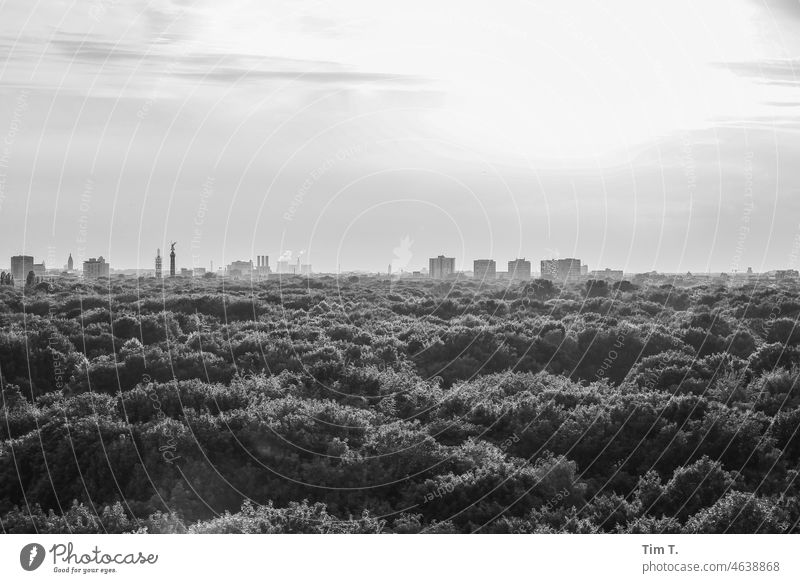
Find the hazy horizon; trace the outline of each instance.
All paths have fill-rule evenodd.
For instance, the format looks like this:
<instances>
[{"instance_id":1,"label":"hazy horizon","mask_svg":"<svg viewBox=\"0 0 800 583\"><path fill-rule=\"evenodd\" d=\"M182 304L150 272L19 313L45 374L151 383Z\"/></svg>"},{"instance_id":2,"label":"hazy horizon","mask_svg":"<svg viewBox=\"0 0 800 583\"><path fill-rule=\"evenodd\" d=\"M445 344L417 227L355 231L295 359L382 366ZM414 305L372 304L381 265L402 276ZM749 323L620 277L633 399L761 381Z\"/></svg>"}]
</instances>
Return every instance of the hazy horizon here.
<instances>
[{"instance_id":1,"label":"hazy horizon","mask_svg":"<svg viewBox=\"0 0 800 583\"><path fill-rule=\"evenodd\" d=\"M752 0L641 3L633 1L511 2L500 12L484 2L378 4L367 2L245 2L97 0L38 4L9 0L0 4L0 105L0 262L22 252L61 267L71 251L75 260L102 255L117 269L151 268L156 249L177 240L178 267L206 267L267 254L273 270L279 255L289 253L320 272L422 268L438 253L456 257L458 269L471 270L473 258L495 258L501 271L514 257L527 257L534 265L548 257L577 257L594 269L621 269L627 272L722 272L798 268L800 252L800 179L790 166L800 152L796 65L800 46L800 4L789 0L765 3Z\"/></svg>"}]
</instances>

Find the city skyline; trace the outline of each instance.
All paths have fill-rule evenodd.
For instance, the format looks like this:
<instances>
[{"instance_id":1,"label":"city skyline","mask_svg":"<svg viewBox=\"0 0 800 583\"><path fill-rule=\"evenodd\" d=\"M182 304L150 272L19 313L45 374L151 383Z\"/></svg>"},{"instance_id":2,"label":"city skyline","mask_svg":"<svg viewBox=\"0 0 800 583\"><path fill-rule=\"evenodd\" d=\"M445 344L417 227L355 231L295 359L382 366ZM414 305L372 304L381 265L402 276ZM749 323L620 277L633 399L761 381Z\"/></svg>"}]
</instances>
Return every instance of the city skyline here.
<instances>
[{"instance_id":1,"label":"city skyline","mask_svg":"<svg viewBox=\"0 0 800 583\"><path fill-rule=\"evenodd\" d=\"M401 239L414 240L411 252L423 266L427 258L418 249L438 249L457 257L580 256L589 264L637 272L734 271L797 268L800 250L800 176L778 170L800 151L793 64L800 47L800 7L786 0L767 7L755 0L638 3L632 1L511 3L500 14L482 3L407 3L399 14L357 0L338 3L335 9L304 1L265 6L167 1L155 4L86 1L43 8L12 0L0 6L0 42L5 48L0 96L0 249L44 256L49 246L108 257L120 266L143 267L173 239L185 242L181 255L197 254L218 264L260 253L262 248L303 250L322 271L335 272L338 266L384 271Z\"/></svg>"},{"instance_id":2,"label":"city skyline","mask_svg":"<svg viewBox=\"0 0 800 583\"><path fill-rule=\"evenodd\" d=\"M800 224L797 235L791 244L784 262L778 261L747 264L743 261L721 266L700 265L700 269L688 267L679 269L668 265L658 266L635 263L624 265L619 262L601 259L600 263L586 260L592 267L599 265L601 269L619 269L629 273L656 271L666 273L705 272L736 273L744 272L749 268L757 272L800 268ZM335 273L340 266L346 265L348 271L385 271L387 263L395 259L392 254L394 248L390 246L376 257L375 249L371 254L373 258L359 263L355 256L348 257L336 256L334 262L327 261L324 272ZM229 255L198 254L196 249L190 248L188 252L189 259L182 262L181 266L194 268L205 267L211 262L217 265L222 265L245 258L256 261L264 252L257 250L251 255L231 251ZM474 256L445 252L445 255L456 257L456 271L468 271L474 258L487 257L486 252L476 248ZM33 255L45 262L54 261L57 265L62 261L53 254L53 246L48 244L43 252L27 249L14 251L18 255ZM429 263L427 253L411 253L404 261L408 263L400 270L411 271L423 268ZM154 254L143 251L134 255L141 262L137 265L123 262L118 269L143 269L152 268ZM78 251L67 251L67 254L74 254L76 262L81 262L99 253L115 262L108 250L98 253L97 248L92 246L93 251L78 247ZM559 250L547 247L541 258L555 259L570 256L588 256L571 250L568 254L560 254ZM267 256L276 258L287 257L290 264L295 264L299 258L292 249L273 251ZM502 254L496 252L495 258L508 257L535 256L523 249ZM304 250L299 252L304 264L310 259L310 255ZM121 257L131 257L131 253L125 251L118 252ZM438 246L432 245L432 253ZM114 249L113 245L105 249ZM170 246L168 241L163 246Z\"/></svg>"},{"instance_id":3,"label":"city skyline","mask_svg":"<svg viewBox=\"0 0 800 583\"><path fill-rule=\"evenodd\" d=\"M602 277L619 280L623 275L658 273L662 275L709 274L747 275L799 271L792 266L758 271L749 266L740 270L727 272L721 271L673 272L654 270L643 272L632 271L609 266L594 267L578 258L551 257L539 260L540 270L532 270L533 261L522 258L507 260L508 271L497 271L497 260L490 258L457 258L441 254L436 257L428 257L425 264L416 265L410 258L398 271L392 271L390 263L389 276L419 273L437 279L446 279L451 275L462 273L478 273L481 279L507 278L526 280L535 276L543 279L564 280L576 280L580 278ZM125 266L111 266L111 261L99 256L98 260L106 262L111 272L134 271L146 273L152 271L155 277L173 277L191 272L195 274L235 272L247 269L257 276L288 274L297 275L319 275L351 272L355 273L380 274L385 272L363 268L342 269L334 271L312 270L312 263L301 262L300 255L293 260L287 259L286 251L279 255L274 270L269 261L269 255L257 254L255 264L252 258L236 259L220 264L213 270L214 260L209 260L209 270L199 264L187 267L179 262L173 250L170 255L170 270L165 276L162 271L162 257L158 248L152 265L135 267ZM14 261L24 260L36 268L37 274L44 271L61 272L80 271L69 266L73 260L69 251L67 263L60 267L48 267L45 260L35 263L35 255L19 254L11 256L8 272L15 272ZM82 265L95 261L95 257L85 257L77 262Z\"/></svg>"}]
</instances>

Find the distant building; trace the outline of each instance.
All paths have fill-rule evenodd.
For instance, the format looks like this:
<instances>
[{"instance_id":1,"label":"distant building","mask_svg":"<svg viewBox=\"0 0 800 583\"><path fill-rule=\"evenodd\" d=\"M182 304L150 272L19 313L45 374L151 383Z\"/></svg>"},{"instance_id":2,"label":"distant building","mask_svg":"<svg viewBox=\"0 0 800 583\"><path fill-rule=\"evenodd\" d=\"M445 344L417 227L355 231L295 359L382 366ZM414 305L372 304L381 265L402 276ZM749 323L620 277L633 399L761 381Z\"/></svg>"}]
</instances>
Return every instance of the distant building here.
<instances>
[{"instance_id":1,"label":"distant building","mask_svg":"<svg viewBox=\"0 0 800 583\"><path fill-rule=\"evenodd\" d=\"M10 262L11 262L10 269L15 282L24 284L27 277L28 273L34 270L34 260L33 256L17 255L19 256L12 256Z\"/></svg>"},{"instance_id":2,"label":"distant building","mask_svg":"<svg viewBox=\"0 0 800 583\"><path fill-rule=\"evenodd\" d=\"M204 276L207 272L208 271L204 268L194 268L193 271L193 275L196 277L200 277Z\"/></svg>"},{"instance_id":3,"label":"distant building","mask_svg":"<svg viewBox=\"0 0 800 583\"><path fill-rule=\"evenodd\" d=\"M449 258L441 255L435 258L430 258L429 263L429 274L432 279L447 279L455 274L455 258Z\"/></svg>"},{"instance_id":4,"label":"distant building","mask_svg":"<svg viewBox=\"0 0 800 583\"><path fill-rule=\"evenodd\" d=\"M788 269L786 270L775 270L775 279L780 280L793 279L797 279L800 275L800 271L792 269Z\"/></svg>"},{"instance_id":5,"label":"distant building","mask_svg":"<svg viewBox=\"0 0 800 583\"><path fill-rule=\"evenodd\" d=\"M155 258L155 278L160 279L162 278L162 258L160 254L160 249L161 248L157 249L157 254Z\"/></svg>"},{"instance_id":6,"label":"distant building","mask_svg":"<svg viewBox=\"0 0 800 583\"><path fill-rule=\"evenodd\" d=\"M188 268L181 268L180 271L180 276L183 277L192 277L193 275L193 270Z\"/></svg>"},{"instance_id":7,"label":"distant building","mask_svg":"<svg viewBox=\"0 0 800 583\"><path fill-rule=\"evenodd\" d=\"M277 273L282 274L294 274L294 268L288 261L284 260L279 260L277 263Z\"/></svg>"},{"instance_id":8,"label":"distant building","mask_svg":"<svg viewBox=\"0 0 800 583\"><path fill-rule=\"evenodd\" d=\"M72 272L74 268L74 262L71 254L70 252L66 266L66 270L70 272Z\"/></svg>"},{"instance_id":9,"label":"distant building","mask_svg":"<svg viewBox=\"0 0 800 583\"><path fill-rule=\"evenodd\" d=\"M33 266L33 271L35 276L40 277L46 275L46 266L44 262L40 263L34 263Z\"/></svg>"},{"instance_id":10,"label":"distant building","mask_svg":"<svg viewBox=\"0 0 800 583\"><path fill-rule=\"evenodd\" d=\"M610 281L621 281L625 278L622 270L613 270L607 268L603 270L594 270L589 272L589 276L594 279Z\"/></svg>"},{"instance_id":11,"label":"distant building","mask_svg":"<svg viewBox=\"0 0 800 583\"><path fill-rule=\"evenodd\" d=\"M581 265L581 275L583 276L587 276L589 272L589 270L588 265Z\"/></svg>"},{"instance_id":12,"label":"distant building","mask_svg":"<svg viewBox=\"0 0 800 583\"><path fill-rule=\"evenodd\" d=\"M530 280L531 276L531 262L523 258L524 259L517 259L508 262L508 278L512 280Z\"/></svg>"},{"instance_id":13,"label":"distant building","mask_svg":"<svg viewBox=\"0 0 800 583\"><path fill-rule=\"evenodd\" d=\"M580 280L582 271L580 259L567 258L563 259L541 260L541 277L546 280L555 281L562 283L568 283Z\"/></svg>"},{"instance_id":14,"label":"distant building","mask_svg":"<svg viewBox=\"0 0 800 583\"><path fill-rule=\"evenodd\" d=\"M106 262L102 256L95 258L91 258L83 262L83 275L85 279L96 279L102 277L109 277L110 267Z\"/></svg>"},{"instance_id":15,"label":"distant building","mask_svg":"<svg viewBox=\"0 0 800 583\"><path fill-rule=\"evenodd\" d=\"M480 281L489 280L496 280L496 261L489 259L479 259L473 262L473 278Z\"/></svg>"},{"instance_id":16,"label":"distant building","mask_svg":"<svg viewBox=\"0 0 800 583\"><path fill-rule=\"evenodd\" d=\"M253 272L253 263L251 259L250 261L234 261L229 264L226 270L227 277L235 279L243 279L241 278L251 279Z\"/></svg>"},{"instance_id":17,"label":"distant building","mask_svg":"<svg viewBox=\"0 0 800 583\"><path fill-rule=\"evenodd\" d=\"M311 275L312 273L312 268L311 264L302 264L300 267L300 274L305 275Z\"/></svg>"}]
</instances>

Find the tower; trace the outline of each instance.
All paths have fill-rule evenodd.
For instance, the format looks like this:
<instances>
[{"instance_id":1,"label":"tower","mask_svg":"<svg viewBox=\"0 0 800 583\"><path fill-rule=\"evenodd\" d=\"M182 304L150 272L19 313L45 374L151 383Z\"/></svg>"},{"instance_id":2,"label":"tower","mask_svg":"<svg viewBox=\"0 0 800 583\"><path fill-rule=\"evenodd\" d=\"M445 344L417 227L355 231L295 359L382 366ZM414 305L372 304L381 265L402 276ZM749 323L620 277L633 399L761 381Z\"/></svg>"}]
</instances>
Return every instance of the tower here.
<instances>
[{"instance_id":1,"label":"tower","mask_svg":"<svg viewBox=\"0 0 800 583\"><path fill-rule=\"evenodd\" d=\"M155 258L155 277L158 279L162 278L162 259L160 253L160 249L161 248L157 249L157 254Z\"/></svg>"},{"instance_id":2,"label":"tower","mask_svg":"<svg viewBox=\"0 0 800 583\"><path fill-rule=\"evenodd\" d=\"M176 242L171 242L170 263L170 278L175 277L176 272L175 263L175 248Z\"/></svg>"},{"instance_id":3,"label":"tower","mask_svg":"<svg viewBox=\"0 0 800 583\"><path fill-rule=\"evenodd\" d=\"M73 271L74 264L73 259L71 254L70 252L68 259L67 266L67 270L71 272L72 271Z\"/></svg>"}]
</instances>

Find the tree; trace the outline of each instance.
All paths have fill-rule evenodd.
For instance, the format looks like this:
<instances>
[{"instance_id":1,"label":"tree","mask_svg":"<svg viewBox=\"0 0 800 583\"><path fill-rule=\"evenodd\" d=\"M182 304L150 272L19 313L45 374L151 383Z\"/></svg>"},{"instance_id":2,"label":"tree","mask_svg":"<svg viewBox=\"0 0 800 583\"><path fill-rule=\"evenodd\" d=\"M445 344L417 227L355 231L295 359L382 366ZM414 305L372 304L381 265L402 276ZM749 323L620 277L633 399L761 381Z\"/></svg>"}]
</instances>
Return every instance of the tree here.
<instances>
[{"instance_id":1,"label":"tree","mask_svg":"<svg viewBox=\"0 0 800 583\"><path fill-rule=\"evenodd\" d=\"M602 280L588 280L585 285L586 295L587 298L596 297L604 297L608 295L608 285L606 281Z\"/></svg>"},{"instance_id":2,"label":"tree","mask_svg":"<svg viewBox=\"0 0 800 583\"><path fill-rule=\"evenodd\" d=\"M712 506L699 512L688 521L684 529L685 533L724 534L782 533L788 527L780 510L775 502L761 498L749 493L734 491L728 494Z\"/></svg>"},{"instance_id":3,"label":"tree","mask_svg":"<svg viewBox=\"0 0 800 583\"><path fill-rule=\"evenodd\" d=\"M662 495L667 504L661 505L666 514L671 514L682 520L695 513L701 509L712 505L732 487L736 478L735 474L725 471L720 463L712 460L708 456L704 456L691 465L679 468L675 471L671 480L665 484Z\"/></svg>"}]
</instances>

